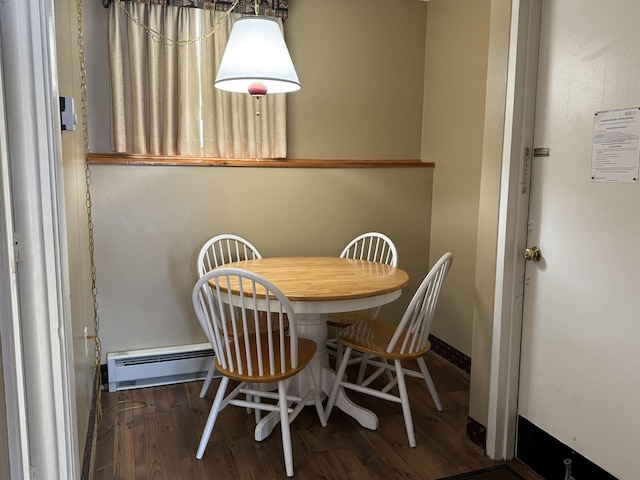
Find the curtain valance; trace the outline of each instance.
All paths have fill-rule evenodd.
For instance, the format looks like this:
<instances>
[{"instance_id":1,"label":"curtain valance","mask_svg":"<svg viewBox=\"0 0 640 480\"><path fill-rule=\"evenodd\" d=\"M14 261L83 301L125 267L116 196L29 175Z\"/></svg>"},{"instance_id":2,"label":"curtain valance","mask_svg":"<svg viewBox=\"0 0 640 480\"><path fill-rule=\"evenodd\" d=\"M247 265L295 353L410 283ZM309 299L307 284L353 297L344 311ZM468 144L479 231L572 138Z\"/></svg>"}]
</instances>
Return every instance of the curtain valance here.
<instances>
[{"instance_id":1,"label":"curtain valance","mask_svg":"<svg viewBox=\"0 0 640 480\"><path fill-rule=\"evenodd\" d=\"M227 11L234 3L234 0L120 0L123 1L157 5L196 8L211 10ZM259 13L266 16L280 18L284 21L288 15L288 0L258 0L259 8ZM255 14L255 0L238 0L235 11L236 13L247 14ZM103 0L103 6L108 7L112 0Z\"/></svg>"}]
</instances>

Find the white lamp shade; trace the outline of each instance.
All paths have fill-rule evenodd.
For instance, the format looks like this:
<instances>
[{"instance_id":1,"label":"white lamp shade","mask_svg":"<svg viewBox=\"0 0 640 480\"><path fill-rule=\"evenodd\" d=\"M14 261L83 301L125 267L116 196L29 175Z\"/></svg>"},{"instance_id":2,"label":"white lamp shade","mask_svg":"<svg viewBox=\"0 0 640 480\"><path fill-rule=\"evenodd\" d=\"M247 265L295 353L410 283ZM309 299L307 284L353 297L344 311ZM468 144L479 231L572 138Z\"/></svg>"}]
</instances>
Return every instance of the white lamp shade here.
<instances>
[{"instance_id":1,"label":"white lamp shade","mask_svg":"<svg viewBox=\"0 0 640 480\"><path fill-rule=\"evenodd\" d=\"M215 88L233 92L258 94L273 93L283 93L299 90L301 86L278 23L271 18L260 16L242 17L235 21L214 83Z\"/></svg>"}]
</instances>

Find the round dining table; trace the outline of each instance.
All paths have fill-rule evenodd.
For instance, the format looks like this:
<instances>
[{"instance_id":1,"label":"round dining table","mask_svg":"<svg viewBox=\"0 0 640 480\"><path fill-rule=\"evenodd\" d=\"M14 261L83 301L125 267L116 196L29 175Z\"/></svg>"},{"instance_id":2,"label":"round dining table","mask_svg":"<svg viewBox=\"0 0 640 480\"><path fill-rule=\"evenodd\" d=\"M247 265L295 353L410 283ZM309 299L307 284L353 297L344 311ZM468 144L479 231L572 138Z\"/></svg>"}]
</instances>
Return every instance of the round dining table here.
<instances>
[{"instance_id":1,"label":"round dining table","mask_svg":"<svg viewBox=\"0 0 640 480\"><path fill-rule=\"evenodd\" d=\"M327 347L327 315L333 313L372 309L389 303L399 298L403 289L409 282L409 275L399 268L376 262L335 257L296 256L292 257L271 257L228 263L218 268L238 268L254 272L275 284L288 298L292 304L296 315L299 337L313 339L317 346L316 354L307 368L311 368L321 391L328 395L335 379L335 372L330 368ZM337 407L357 420L363 427L377 430L378 420L374 413L353 403L348 397L341 393L336 403ZM267 437L280 416L269 414L257 424L255 434L256 441ZM299 374L293 381L303 382L305 377ZM292 388L303 390L303 386L292 384ZM266 299L263 307L266 311Z\"/></svg>"}]
</instances>

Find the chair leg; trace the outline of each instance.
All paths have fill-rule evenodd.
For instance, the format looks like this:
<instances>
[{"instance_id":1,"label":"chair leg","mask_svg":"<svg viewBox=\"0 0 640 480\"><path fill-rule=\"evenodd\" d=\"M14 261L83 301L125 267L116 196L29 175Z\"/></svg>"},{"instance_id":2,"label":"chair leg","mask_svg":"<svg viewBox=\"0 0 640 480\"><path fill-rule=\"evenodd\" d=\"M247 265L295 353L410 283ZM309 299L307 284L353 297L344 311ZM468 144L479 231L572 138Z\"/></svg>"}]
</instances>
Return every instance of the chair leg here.
<instances>
[{"instance_id":1,"label":"chair leg","mask_svg":"<svg viewBox=\"0 0 640 480\"><path fill-rule=\"evenodd\" d=\"M400 360L394 360L396 373L397 384L400 396L404 420L410 447L415 448L416 444L411 411L404 376L404 374Z\"/></svg>"},{"instance_id":2,"label":"chair leg","mask_svg":"<svg viewBox=\"0 0 640 480\"><path fill-rule=\"evenodd\" d=\"M229 380L229 378L223 376L220 383L203 432L197 452L196 459L202 459L209 440L224 397Z\"/></svg>"},{"instance_id":3,"label":"chair leg","mask_svg":"<svg viewBox=\"0 0 640 480\"><path fill-rule=\"evenodd\" d=\"M437 411L442 411L443 408L437 392L433 381L425 362L423 357L419 357L417 361L422 374L429 391L435 404Z\"/></svg>"},{"instance_id":4,"label":"chair leg","mask_svg":"<svg viewBox=\"0 0 640 480\"><path fill-rule=\"evenodd\" d=\"M204 398L209 387L212 381L215 370L214 361L212 361L211 365L205 378L203 385L199 394L200 398Z\"/></svg>"},{"instance_id":5,"label":"chair leg","mask_svg":"<svg viewBox=\"0 0 640 480\"><path fill-rule=\"evenodd\" d=\"M254 416L255 422L257 425L260 421L262 417L262 412L260 409L256 408L252 410L254 410ZM260 403L261 401L261 397L257 396L255 396L247 395L246 400L248 401L252 401L256 403ZM247 407L247 412L251 414L251 409Z\"/></svg>"},{"instance_id":6,"label":"chair leg","mask_svg":"<svg viewBox=\"0 0 640 480\"><path fill-rule=\"evenodd\" d=\"M362 359L359 370L357 380L357 385L362 385L364 381L369 360L371 358L369 354L363 353L362 355ZM385 371L388 382L393 382L394 380L393 376L390 370L391 366ZM383 363L387 363L387 359L380 359Z\"/></svg>"},{"instance_id":7,"label":"chair leg","mask_svg":"<svg viewBox=\"0 0 640 480\"><path fill-rule=\"evenodd\" d=\"M342 329L339 327L335 327L336 335L336 367L341 364L340 363L342 359L344 348L339 339L339 334Z\"/></svg>"},{"instance_id":8,"label":"chair leg","mask_svg":"<svg viewBox=\"0 0 640 480\"><path fill-rule=\"evenodd\" d=\"M356 384L361 385L364 380L365 375L367 366L368 364L369 356L367 353L363 353L358 374Z\"/></svg>"},{"instance_id":9,"label":"chair leg","mask_svg":"<svg viewBox=\"0 0 640 480\"><path fill-rule=\"evenodd\" d=\"M338 370L336 374L335 380L332 386L328 401L325 410L325 417L328 421L333 407L337 399L339 389L341 386L341 382L346 370L347 365L352 351L352 347L347 347L343 355L342 361L339 365Z\"/></svg>"},{"instance_id":10,"label":"chair leg","mask_svg":"<svg viewBox=\"0 0 640 480\"><path fill-rule=\"evenodd\" d=\"M293 461L291 440L287 396L287 387L284 381L280 381L278 381L279 404L280 412L280 420L282 440L286 473L288 477L293 477Z\"/></svg>"}]
</instances>

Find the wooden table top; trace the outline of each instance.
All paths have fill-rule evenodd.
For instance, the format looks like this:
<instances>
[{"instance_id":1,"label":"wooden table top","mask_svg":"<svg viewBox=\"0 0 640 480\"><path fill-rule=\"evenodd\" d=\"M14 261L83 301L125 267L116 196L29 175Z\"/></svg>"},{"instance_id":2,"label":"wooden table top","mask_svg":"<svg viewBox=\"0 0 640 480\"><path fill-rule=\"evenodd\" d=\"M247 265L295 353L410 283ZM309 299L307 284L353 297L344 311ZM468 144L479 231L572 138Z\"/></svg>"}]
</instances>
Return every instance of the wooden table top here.
<instances>
[{"instance_id":1,"label":"wooden table top","mask_svg":"<svg viewBox=\"0 0 640 480\"><path fill-rule=\"evenodd\" d=\"M348 300L382 295L402 289L409 281L409 274L398 268L375 262L334 257L301 257L273 257L229 263L218 268L230 267L248 270L264 277L276 285L292 302L314 302Z\"/></svg>"}]
</instances>

